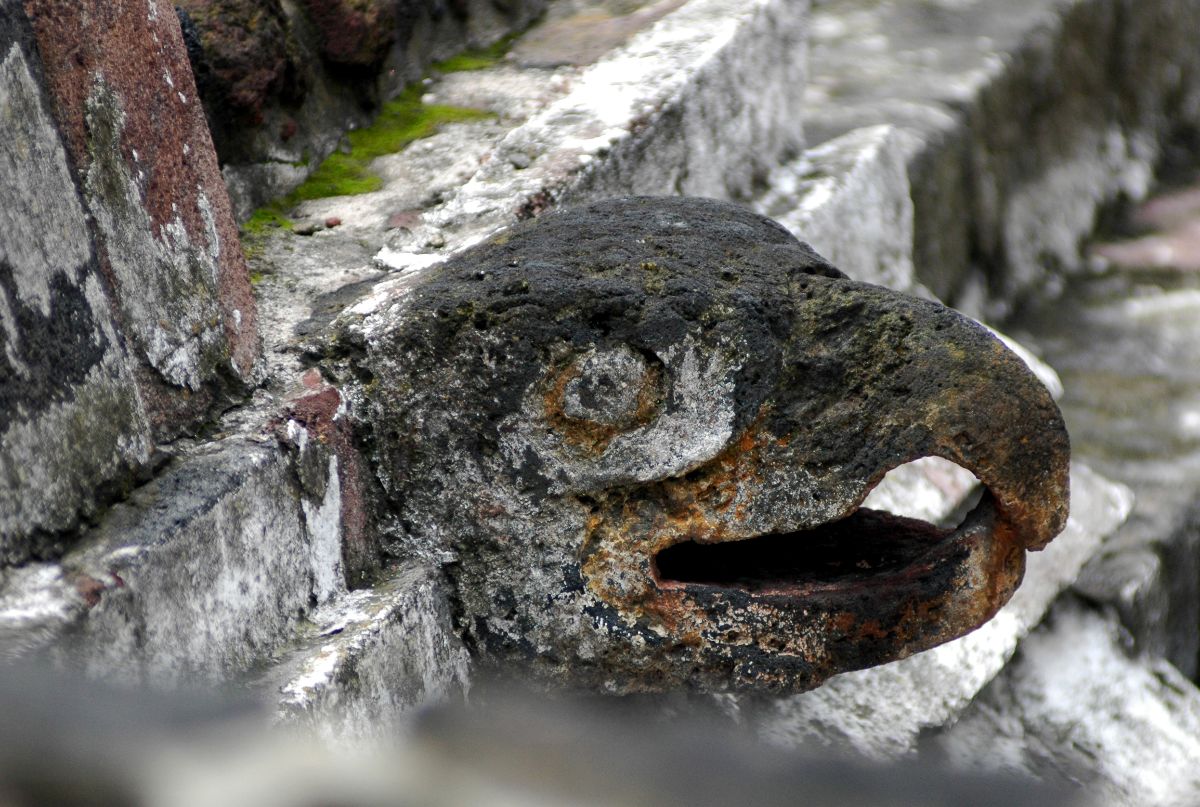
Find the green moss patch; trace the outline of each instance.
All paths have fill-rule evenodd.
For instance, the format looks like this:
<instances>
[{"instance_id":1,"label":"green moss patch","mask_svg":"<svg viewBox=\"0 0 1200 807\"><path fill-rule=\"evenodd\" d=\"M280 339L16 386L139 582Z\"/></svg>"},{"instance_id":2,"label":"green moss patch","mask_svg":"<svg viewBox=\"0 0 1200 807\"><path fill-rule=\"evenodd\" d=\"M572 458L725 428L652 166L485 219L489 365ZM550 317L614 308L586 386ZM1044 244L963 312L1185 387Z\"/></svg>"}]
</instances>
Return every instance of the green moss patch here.
<instances>
[{"instance_id":1,"label":"green moss patch","mask_svg":"<svg viewBox=\"0 0 1200 807\"><path fill-rule=\"evenodd\" d=\"M262 235L272 229L284 229L290 231L293 227L293 222L272 206L258 209L241 227L243 236Z\"/></svg>"},{"instance_id":2,"label":"green moss patch","mask_svg":"<svg viewBox=\"0 0 1200 807\"><path fill-rule=\"evenodd\" d=\"M286 209L283 205L283 200L276 201L255 211L250 218L240 226L242 247L246 258L252 260L262 254L264 240L269 234L277 230L285 230L290 232L293 228L293 223L285 214Z\"/></svg>"},{"instance_id":3,"label":"green moss patch","mask_svg":"<svg viewBox=\"0 0 1200 807\"><path fill-rule=\"evenodd\" d=\"M382 180L370 171L367 165L370 159L364 159L353 154L345 154L337 151L326 158L310 176L284 199L289 209L306 200L348 195L354 195L372 192L382 187Z\"/></svg>"},{"instance_id":4,"label":"green moss patch","mask_svg":"<svg viewBox=\"0 0 1200 807\"><path fill-rule=\"evenodd\" d=\"M476 120L492 117L492 113L481 110L443 105L428 105L421 102L422 86L414 85L405 90L399 97L385 104L376 119L370 126L347 133L351 148L349 158L366 163L380 156L396 152L414 140L430 136L446 123Z\"/></svg>"},{"instance_id":5,"label":"green moss patch","mask_svg":"<svg viewBox=\"0 0 1200 807\"><path fill-rule=\"evenodd\" d=\"M424 104L421 100L422 86L413 84L395 99L386 103L371 125L348 133L349 152L337 151L327 157L305 181L290 193L257 210L241 228L248 258L261 249L261 239L276 228L291 231L293 224L287 215L303 201L338 196L357 195L380 190L384 181L370 169L370 162L380 156L397 152L413 141L436 133L441 126L447 123L477 120L493 117L492 113L481 110L443 105Z\"/></svg>"},{"instance_id":6,"label":"green moss patch","mask_svg":"<svg viewBox=\"0 0 1200 807\"><path fill-rule=\"evenodd\" d=\"M469 50L456 55L434 65L433 70L443 73L471 71L485 69L492 67L502 60L511 48L520 33L513 33L501 39L492 45L485 48Z\"/></svg>"}]
</instances>

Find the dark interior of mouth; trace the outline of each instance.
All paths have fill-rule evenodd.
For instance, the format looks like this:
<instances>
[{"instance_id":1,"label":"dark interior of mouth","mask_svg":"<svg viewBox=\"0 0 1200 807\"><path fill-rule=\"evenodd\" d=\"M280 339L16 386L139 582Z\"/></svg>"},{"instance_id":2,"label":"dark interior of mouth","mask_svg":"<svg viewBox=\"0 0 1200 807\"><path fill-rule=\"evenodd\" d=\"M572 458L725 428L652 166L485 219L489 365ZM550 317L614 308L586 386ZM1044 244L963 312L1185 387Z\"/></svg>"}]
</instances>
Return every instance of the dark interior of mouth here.
<instances>
[{"instance_id":1,"label":"dark interior of mouth","mask_svg":"<svg viewBox=\"0 0 1200 807\"><path fill-rule=\"evenodd\" d=\"M947 541L954 531L921 521L863 508L846 518L811 529L793 532L768 534L742 540L705 544L690 541L674 545L659 553L655 558L659 580L664 583L705 584L756 591L826 584L851 584L884 574L899 572L913 566L933 549Z\"/></svg>"}]
</instances>

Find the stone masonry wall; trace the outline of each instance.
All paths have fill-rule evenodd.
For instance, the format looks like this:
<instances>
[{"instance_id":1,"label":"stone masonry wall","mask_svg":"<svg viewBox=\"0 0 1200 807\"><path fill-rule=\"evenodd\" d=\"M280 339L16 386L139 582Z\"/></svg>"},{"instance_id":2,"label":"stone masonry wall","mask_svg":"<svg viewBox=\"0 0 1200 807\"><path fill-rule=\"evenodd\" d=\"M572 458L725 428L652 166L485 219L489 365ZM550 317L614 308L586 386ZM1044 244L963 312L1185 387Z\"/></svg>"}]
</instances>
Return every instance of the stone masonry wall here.
<instances>
[{"instance_id":1,"label":"stone masonry wall","mask_svg":"<svg viewBox=\"0 0 1200 807\"><path fill-rule=\"evenodd\" d=\"M256 308L226 193L197 96L177 19L169 3L5 1L0 7L0 107L6 137L0 147L0 324L0 380L0 561L9 563L61 551L58 538L132 482L136 473L151 463L154 444L198 427L254 381L258 349Z\"/></svg>"},{"instance_id":2,"label":"stone masonry wall","mask_svg":"<svg viewBox=\"0 0 1200 807\"><path fill-rule=\"evenodd\" d=\"M546 8L546 0L307 0L289 3L278 0L175 0L198 85L239 219L248 217L254 208L297 187L338 145L346 131L368 124L381 104L424 75L431 65L469 48L485 48L510 33L526 28Z\"/></svg>"}]
</instances>

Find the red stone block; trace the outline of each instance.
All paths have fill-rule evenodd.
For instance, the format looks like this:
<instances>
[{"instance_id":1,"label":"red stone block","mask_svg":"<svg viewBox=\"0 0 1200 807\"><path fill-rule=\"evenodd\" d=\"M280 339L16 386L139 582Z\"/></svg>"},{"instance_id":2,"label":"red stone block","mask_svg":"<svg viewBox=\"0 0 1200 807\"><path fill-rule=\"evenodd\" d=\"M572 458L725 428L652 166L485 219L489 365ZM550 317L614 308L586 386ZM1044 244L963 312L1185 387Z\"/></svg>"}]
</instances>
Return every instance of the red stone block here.
<instances>
[{"instance_id":1,"label":"red stone block","mask_svg":"<svg viewBox=\"0 0 1200 807\"><path fill-rule=\"evenodd\" d=\"M209 406L252 377L258 352L255 303L228 198L199 99L174 6L164 0L141 2L26 0L25 7L40 53L53 106L71 158L83 184L84 198L96 223L100 264L111 285L121 326L145 365L141 376L158 439L174 436L181 424L203 417Z\"/></svg>"}]
</instances>

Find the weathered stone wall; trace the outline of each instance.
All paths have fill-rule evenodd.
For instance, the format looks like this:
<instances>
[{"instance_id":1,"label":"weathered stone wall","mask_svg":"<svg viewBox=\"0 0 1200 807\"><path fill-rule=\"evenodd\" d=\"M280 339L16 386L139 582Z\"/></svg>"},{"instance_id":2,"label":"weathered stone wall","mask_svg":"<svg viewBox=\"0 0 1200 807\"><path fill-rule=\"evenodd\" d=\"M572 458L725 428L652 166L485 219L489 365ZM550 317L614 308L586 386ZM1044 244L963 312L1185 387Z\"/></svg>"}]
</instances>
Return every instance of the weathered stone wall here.
<instances>
[{"instance_id":1,"label":"weathered stone wall","mask_svg":"<svg viewBox=\"0 0 1200 807\"><path fill-rule=\"evenodd\" d=\"M198 426L254 378L258 347L255 306L224 187L190 73L176 17L168 4L9 2L0 5L0 108L6 136L0 147L0 289L3 355L0 359L0 560L11 562L58 551L56 538L130 481L151 459L153 444Z\"/></svg>"},{"instance_id":2,"label":"weathered stone wall","mask_svg":"<svg viewBox=\"0 0 1200 807\"><path fill-rule=\"evenodd\" d=\"M0 434L0 560L21 562L32 552L49 550L54 541L47 535L73 526L77 513L92 504L95 484L122 478L149 459L151 446L148 416L136 387L132 362L117 327L89 229L83 200L52 114L32 32L17 3L9 2L0 7L0 114L5 136L0 142L0 290Z\"/></svg>"},{"instance_id":3,"label":"weathered stone wall","mask_svg":"<svg viewBox=\"0 0 1200 807\"><path fill-rule=\"evenodd\" d=\"M239 218L247 217L255 207L294 188L336 148L344 132L369 123L380 104L423 75L430 65L466 49L488 46L510 33L524 29L545 10L544 0L302 0L176 0L202 98Z\"/></svg>"},{"instance_id":4,"label":"weathered stone wall","mask_svg":"<svg viewBox=\"0 0 1200 807\"><path fill-rule=\"evenodd\" d=\"M1194 140L1200 121L1200 53L1190 42L1200 25L1200 6L1190 1L1081 0L881 4L864 0L825 0L813 14L812 67L804 120L811 144L822 144L865 126L890 123L907 136L896 145L909 174L915 266L921 281L944 301L997 315L1015 299L1054 288L1062 272L1080 269L1080 244L1092 231L1099 214L1117 199L1144 197L1157 166L1180 138Z\"/></svg>"}]
</instances>

